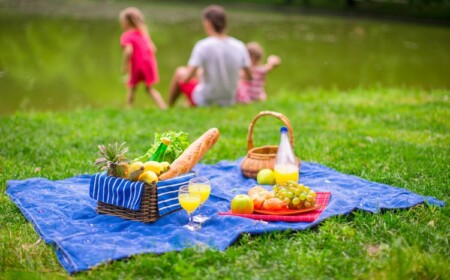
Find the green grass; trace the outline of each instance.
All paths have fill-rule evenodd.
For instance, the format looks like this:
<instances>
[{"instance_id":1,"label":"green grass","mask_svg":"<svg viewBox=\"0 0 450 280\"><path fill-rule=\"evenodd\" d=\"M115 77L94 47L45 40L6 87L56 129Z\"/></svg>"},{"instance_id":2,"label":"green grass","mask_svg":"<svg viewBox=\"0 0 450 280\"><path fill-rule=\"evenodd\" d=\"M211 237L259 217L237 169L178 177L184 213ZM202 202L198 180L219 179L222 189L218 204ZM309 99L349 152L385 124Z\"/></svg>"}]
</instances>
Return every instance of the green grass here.
<instances>
[{"instance_id":1,"label":"green grass","mask_svg":"<svg viewBox=\"0 0 450 280\"><path fill-rule=\"evenodd\" d=\"M5 194L6 180L40 176L52 179L60 179L83 173L92 173L96 171L92 164L96 156L97 145L126 140L131 148L130 157L143 153L152 141L153 132L171 129L179 129L189 132L192 140L210 127L218 127L222 133L219 142L205 157L203 163L213 163L225 159L235 159L244 155L246 150L247 127L253 117L261 110L273 110L282 112L291 120L295 135L295 152L302 160L321 163L345 173L357 175L366 179L405 188L423 195L434 196L446 202L447 206L440 208L422 205L406 210L386 211L377 215L361 212L329 219L316 228L299 232L279 232L256 236L245 235L224 252L187 250L159 255L146 254L100 266L91 271L75 274L75 278L97 279L192 278L259 279L350 279L445 279L450 273L450 229L449 210L450 116L448 90L430 90L371 88L347 91L312 89L303 92L281 91L268 102L229 108L176 109L163 112L147 109L124 110L114 109L92 110L88 109L56 113L20 113L0 119L0 240L0 279L55 279L68 277L57 261L53 248L43 243L35 244L39 237L30 224ZM277 144L279 120L263 117L255 126L255 145Z\"/></svg>"}]
</instances>

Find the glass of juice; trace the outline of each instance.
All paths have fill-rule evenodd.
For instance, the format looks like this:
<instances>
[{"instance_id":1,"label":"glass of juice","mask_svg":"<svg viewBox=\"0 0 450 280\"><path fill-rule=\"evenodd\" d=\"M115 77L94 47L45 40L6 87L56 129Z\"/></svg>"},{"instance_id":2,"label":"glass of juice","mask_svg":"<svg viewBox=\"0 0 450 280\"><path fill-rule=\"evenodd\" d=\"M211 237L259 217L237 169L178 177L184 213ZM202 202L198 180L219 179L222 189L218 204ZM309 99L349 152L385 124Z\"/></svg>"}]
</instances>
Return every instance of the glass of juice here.
<instances>
[{"instance_id":1,"label":"glass of juice","mask_svg":"<svg viewBox=\"0 0 450 280\"><path fill-rule=\"evenodd\" d=\"M192 214L198 207L200 205L201 199L200 195L196 193L191 193L189 190L189 185L184 185L179 188L178 195L178 199L181 206L187 212L189 219L188 225L183 226L189 230L194 231L201 229L201 225L197 223L194 223L193 219Z\"/></svg>"},{"instance_id":2,"label":"glass of juice","mask_svg":"<svg viewBox=\"0 0 450 280\"><path fill-rule=\"evenodd\" d=\"M200 209L202 208L202 206L209 197L211 190L211 185L209 179L205 177L198 177L191 179L189 182L189 192L200 195L201 198L199 210ZM193 216L193 220L198 223L202 223L209 219L209 217L205 216L200 213L200 214Z\"/></svg>"}]
</instances>

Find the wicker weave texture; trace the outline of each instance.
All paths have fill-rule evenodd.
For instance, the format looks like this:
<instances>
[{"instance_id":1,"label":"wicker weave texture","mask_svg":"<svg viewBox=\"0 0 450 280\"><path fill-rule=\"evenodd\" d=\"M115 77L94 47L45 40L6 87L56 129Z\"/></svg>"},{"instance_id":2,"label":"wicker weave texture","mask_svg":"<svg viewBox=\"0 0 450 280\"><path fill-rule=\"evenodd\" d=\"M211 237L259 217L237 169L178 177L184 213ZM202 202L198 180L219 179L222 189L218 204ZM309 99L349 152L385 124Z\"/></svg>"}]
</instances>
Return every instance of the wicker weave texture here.
<instances>
[{"instance_id":1,"label":"wicker weave texture","mask_svg":"<svg viewBox=\"0 0 450 280\"><path fill-rule=\"evenodd\" d=\"M144 188L141 199L140 210L136 211L129 209L116 206L101 202L98 202L97 209L97 213L117 216L126 219L139 221L146 222L153 222L160 218L158 209L157 192L156 184L149 185L144 183Z\"/></svg>"}]
</instances>

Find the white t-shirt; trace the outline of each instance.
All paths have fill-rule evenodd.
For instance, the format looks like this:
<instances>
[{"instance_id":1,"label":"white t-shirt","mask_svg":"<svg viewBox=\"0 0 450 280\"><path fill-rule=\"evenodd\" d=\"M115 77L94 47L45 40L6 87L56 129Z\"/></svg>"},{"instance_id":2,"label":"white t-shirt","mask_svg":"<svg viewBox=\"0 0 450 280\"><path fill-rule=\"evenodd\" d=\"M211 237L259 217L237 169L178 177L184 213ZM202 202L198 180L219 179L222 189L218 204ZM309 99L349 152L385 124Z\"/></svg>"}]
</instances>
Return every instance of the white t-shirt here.
<instances>
[{"instance_id":1,"label":"white t-shirt","mask_svg":"<svg viewBox=\"0 0 450 280\"><path fill-rule=\"evenodd\" d=\"M239 76L239 69L250 66L250 60L248 52L244 44L240 41L231 37L222 38L212 37L208 37L197 42L193 49L191 56L188 63L189 66L195 66L203 69L203 74L198 85L195 88L192 96L193 100L198 106L202 106L216 104L223 106L234 104L236 99L236 94Z\"/></svg>"}]
</instances>

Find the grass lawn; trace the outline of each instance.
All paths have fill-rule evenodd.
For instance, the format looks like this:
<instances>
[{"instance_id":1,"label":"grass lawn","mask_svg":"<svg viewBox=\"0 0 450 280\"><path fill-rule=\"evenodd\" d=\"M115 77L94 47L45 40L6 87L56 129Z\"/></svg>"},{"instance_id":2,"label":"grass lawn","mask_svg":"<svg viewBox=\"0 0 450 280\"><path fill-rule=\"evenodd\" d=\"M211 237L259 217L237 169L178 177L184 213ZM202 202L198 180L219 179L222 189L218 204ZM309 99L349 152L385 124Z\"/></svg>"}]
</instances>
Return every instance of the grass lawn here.
<instances>
[{"instance_id":1,"label":"grass lawn","mask_svg":"<svg viewBox=\"0 0 450 280\"><path fill-rule=\"evenodd\" d=\"M184 278L267 279L328 279L332 278L387 279L446 279L450 273L449 165L450 129L449 90L436 90L368 88L345 91L312 89L298 92L282 91L265 103L227 108L176 109L162 112L151 109L120 110L116 109L89 110L81 109L72 112L50 113L20 113L0 118L0 279L53 279L69 278L58 262L53 247L38 241L39 237L30 224L5 194L7 180L41 176L52 179L62 179L82 173L93 173L97 171L92 164L96 156L97 145L126 140L131 148L130 156L136 156L146 151L155 131L178 129L188 132L193 140L209 127L219 127L222 138L203 160L206 164L225 159L234 159L245 155L247 127L253 117L261 110L272 110L284 113L292 122L296 139L295 152L302 160L321 163L345 173L407 189L422 195L433 196L445 201L447 206L440 208L421 205L408 210L387 211L376 215L363 212L329 219L315 229L299 232L280 232L256 236L245 235L224 252L209 250L199 252L192 249L160 255L142 255L100 266L92 271L76 274L73 278L102 279ZM264 117L255 126L255 145L278 143L279 120Z\"/></svg>"}]
</instances>

